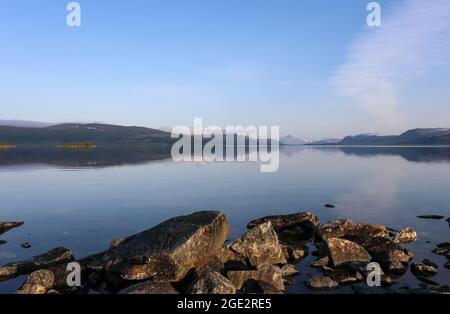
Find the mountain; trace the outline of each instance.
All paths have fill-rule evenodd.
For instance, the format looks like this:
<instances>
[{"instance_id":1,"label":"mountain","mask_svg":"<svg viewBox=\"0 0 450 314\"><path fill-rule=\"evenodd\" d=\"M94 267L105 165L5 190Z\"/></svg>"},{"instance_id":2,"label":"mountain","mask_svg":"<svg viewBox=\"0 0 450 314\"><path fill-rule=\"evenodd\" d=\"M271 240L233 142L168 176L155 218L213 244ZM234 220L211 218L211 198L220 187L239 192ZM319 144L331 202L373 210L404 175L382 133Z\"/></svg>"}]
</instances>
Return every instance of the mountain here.
<instances>
[{"instance_id":1,"label":"mountain","mask_svg":"<svg viewBox=\"0 0 450 314\"><path fill-rule=\"evenodd\" d=\"M293 135L285 135L287 136L280 137L280 143L281 145L292 146L304 145L308 143L309 141L307 140L292 136Z\"/></svg>"},{"instance_id":2,"label":"mountain","mask_svg":"<svg viewBox=\"0 0 450 314\"><path fill-rule=\"evenodd\" d=\"M13 145L48 145L63 144L73 142L91 142L100 145L124 145L147 144L155 144L174 143L170 133L148 128L140 127L131 127L103 124L91 124L70 123L38 128L7 126L0 126L0 142L7 143Z\"/></svg>"},{"instance_id":3,"label":"mountain","mask_svg":"<svg viewBox=\"0 0 450 314\"><path fill-rule=\"evenodd\" d=\"M308 144L309 145L335 145L342 141L342 138L331 138L327 139L324 139L315 141Z\"/></svg>"},{"instance_id":4,"label":"mountain","mask_svg":"<svg viewBox=\"0 0 450 314\"><path fill-rule=\"evenodd\" d=\"M430 128L426 129L415 129L409 130L399 135L382 136L376 135L365 135L347 136L336 145L364 145L362 146L371 145L450 145L450 129L446 128Z\"/></svg>"},{"instance_id":5,"label":"mountain","mask_svg":"<svg viewBox=\"0 0 450 314\"><path fill-rule=\"evenodd\" d=\"M51 126L55 124L50 123L34 121L18 120L0 120L0 126L9 126L16 127L35 128L41 128Z\"/></svg>"}]
</instances>

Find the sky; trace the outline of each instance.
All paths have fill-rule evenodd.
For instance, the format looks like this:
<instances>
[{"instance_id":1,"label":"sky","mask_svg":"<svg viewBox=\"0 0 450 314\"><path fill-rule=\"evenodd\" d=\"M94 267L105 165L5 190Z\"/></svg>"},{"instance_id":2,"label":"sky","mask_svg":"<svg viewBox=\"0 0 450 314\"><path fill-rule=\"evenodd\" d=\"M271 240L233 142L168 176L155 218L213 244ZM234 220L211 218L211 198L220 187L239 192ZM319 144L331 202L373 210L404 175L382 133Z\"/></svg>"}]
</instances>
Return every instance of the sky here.
<instances>
[{"instance_id":1,"label":"sky","mask_svg":"<svg viewBox=\"0 0 450 314\"><path fill-rule=\"evenodd\" d=\"M205 125L227 126L232 125L279 125L281 133L307 138L329 138L362 133L396 134L410 128L423 127L450 127L450 0L390 0L378 1L381 7L381 27L369 27L366 21L368 0L329 1L323 0L79 0L81 11L81 27L68 27L66 21L68 0L0 0L0 119L15 119L54 122L98 122L159 128L180 125L192 126L195 117L201 117Z\"/></svg>"}]
</instances>

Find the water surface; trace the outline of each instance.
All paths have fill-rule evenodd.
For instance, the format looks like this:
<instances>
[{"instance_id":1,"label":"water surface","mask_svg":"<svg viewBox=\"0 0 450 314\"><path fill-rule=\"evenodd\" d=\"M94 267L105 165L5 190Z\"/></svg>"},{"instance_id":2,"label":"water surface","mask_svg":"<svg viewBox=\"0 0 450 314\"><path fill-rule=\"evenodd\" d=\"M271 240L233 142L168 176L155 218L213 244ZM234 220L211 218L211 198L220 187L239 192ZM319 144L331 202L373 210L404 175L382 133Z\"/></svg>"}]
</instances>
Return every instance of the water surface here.
<instances>
[{"instance_id":1,"label":"water surface","mask_svg":"<svg viewBox=\"0 0 450 314\"><path fill-rule=\"evenodd\" d=\"M350 218L357 222L380 224L399 229L409 226L417 231L419 240L409 246L415 254L414 262L420 262L426 257L439 264L439 274L432 279L441 284L450 284L450 271L443 268L445 258L430 253L437 243L450 240L448 222L416 219L417 214L439 214L450 218L450 148L390 147L366 147L282 148L280 152L280 167L276 173L261 173L259 164L250 162L176 163L171 160L169 150L163 147L125 149L103 148L87 151L69 151L53 148L16 148L0 152L0 220L24 220L25 225L0 236L9 243L0 246L0 264L26 259L58 246L70 248L78 258L106 249L111 239L147 229L168 218L201 210L220 210L226 213L232 228L232 239L246 231L245 226L252 219L267 215L284 214L308 210L313 211L323 222L340 218ZM301 281L314 271L305 265L312 260L311 256L297 266L302 274L287 291L309 293ZM20 277L0 284L0 293L14 292L25 279ZM393 288L404 286L419 287L419 282L409 273L397 280ZM23 242L32 242L32 248L27 250L20 247ZM336 209L323 208L325 203L336 204ZM346 287L339 292L348 292L350 288Z\"/></svg>"}]
</instances>

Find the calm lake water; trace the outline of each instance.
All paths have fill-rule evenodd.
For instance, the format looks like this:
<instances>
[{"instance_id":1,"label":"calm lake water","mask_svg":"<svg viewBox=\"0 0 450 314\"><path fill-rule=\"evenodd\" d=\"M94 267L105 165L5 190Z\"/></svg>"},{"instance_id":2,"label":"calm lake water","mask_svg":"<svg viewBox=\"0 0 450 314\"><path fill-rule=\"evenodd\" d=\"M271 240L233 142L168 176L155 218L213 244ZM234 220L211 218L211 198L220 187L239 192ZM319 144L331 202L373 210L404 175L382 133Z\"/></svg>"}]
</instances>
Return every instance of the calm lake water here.
<instances>
[{"instance_id":1,"label":"calm lake water","mask_svg":"<svg viewBox=\"0 0 450 314\"><path fill-rule=\"evenodd\" d=\"M380 224L399 229L409 226L417 231L419 240L407 246L416 254L413 262L421 262L425 257L439 264L439 274L432 279L440 284L450 284L450 271L444 268L445 258L430 253L437 243L450 241L450 228L445 220L422 220L415 217L422 214L438 214L450 218L450 148L385 147L305 148L281 148L279 170L274 173L261 173L258 163L174 163L165 149L118 149L98 148L92 151L65 151L61 149L33 149L17 148L0 152L0 220L7 221L23 220L26 224L1 236L8 243L0 246L0 265L26 259L58 246L70 248L78 259L106 249L111 239L147 229L171 217L201 210L221 210L227 214L232 230L232 239L246 231L246 225L250 220L267 215L284 214L308 210L313 211L323 222L340 218L350 218L357 222ZM311 293L303 284L303 279L314 271L306 265L314 258L310 256L297 266L301 274L287 292ZM409 273L395 280L394 289L407 285L418 288L420 282ZM24 280L23 276L0 284L0 293L14 292ZM31 250L19 247L22 242L31 242ZM336 204L336 209L323 208L325 203ZM351 291L348 286L338 291L343 293Z\"/></svg>"}]
</instances>

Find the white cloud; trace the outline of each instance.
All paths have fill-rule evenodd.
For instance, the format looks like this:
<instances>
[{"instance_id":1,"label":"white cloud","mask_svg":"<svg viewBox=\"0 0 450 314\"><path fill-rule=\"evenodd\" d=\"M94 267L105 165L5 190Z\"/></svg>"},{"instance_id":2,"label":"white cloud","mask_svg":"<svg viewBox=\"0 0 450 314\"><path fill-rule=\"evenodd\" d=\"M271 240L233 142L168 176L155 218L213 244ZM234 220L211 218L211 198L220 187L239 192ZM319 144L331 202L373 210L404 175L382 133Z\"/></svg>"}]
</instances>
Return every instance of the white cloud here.
<instances>
[{"instance_id":1,"label":"white cloud","mask_svg":"<svg viewBox=\"0 0 450 314\"><path fill-rule=\"evenodd\" d=\"M402 114L399 110L399 90L403 84L419 76L432 66L441 65L450 63L450 0L404 0L392 7L391 14L387 15L386 11L382 11L382 27L365 29L350 46L346 61L337 71L332 79L334 90L338 95L348 97L354 101L356 105L375 116L386 126L394 126L402 122Z\"/></svg>"}]
</instances>

